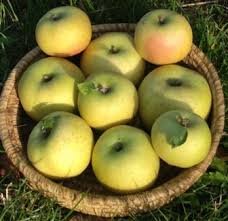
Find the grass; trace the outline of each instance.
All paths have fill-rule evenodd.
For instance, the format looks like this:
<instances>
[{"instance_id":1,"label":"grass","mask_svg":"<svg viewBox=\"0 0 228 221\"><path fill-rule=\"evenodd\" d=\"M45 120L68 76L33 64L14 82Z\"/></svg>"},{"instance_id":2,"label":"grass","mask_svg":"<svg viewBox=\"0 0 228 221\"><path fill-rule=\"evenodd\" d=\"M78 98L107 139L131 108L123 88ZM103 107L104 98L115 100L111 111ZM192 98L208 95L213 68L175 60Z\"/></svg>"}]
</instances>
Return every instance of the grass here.
<instances>
[{"instance_id":1,"label":"grass","mask_svg":"<svg viewBox=\"0 0 228 221\"><path fill-rule=\"evenodd\" d=\"M54 7L62 5L74 5L78 6L87 12L90 17L93 24L121 22L137 22L141 16L150 10L156 8L168 8L184 14L189 20L193 29L194 35L194 43L200 47L214 63L218 71L223 85L226 102L228 97L228 21L228 12L226 8L220 4L208 4L203 6L183 7L186 2L170 0L165 1L153 0L129 0L125 1L119 0L111 0L107 1L103 0L66 0L52 1L44 0L20 1L0 0L0 86L1 89L7 77L9 72L22 56L36 45L34 34L34 29L38 20L45 12ZM212 165L204 176L191 189L168 205L160 209L136 216L116 220L150 220L158 221L163 220L167 221L178 220L204 221L208 220L213 221L222 221L228 220L228 201L227 197L228 193L228 164L216 158ZM31 190L23 177L17 181L10 174L0 179L0 221L5 220L9 221L42 220L69 220L75 213L66 209L62 208L53 201L43 197L38 193ZM228 137L224 135L219 148L228 148ZM226 117L225 132L228 132L228 123ZM5 151L0 147L0 154Z\"/></svg>"}]
</instances>

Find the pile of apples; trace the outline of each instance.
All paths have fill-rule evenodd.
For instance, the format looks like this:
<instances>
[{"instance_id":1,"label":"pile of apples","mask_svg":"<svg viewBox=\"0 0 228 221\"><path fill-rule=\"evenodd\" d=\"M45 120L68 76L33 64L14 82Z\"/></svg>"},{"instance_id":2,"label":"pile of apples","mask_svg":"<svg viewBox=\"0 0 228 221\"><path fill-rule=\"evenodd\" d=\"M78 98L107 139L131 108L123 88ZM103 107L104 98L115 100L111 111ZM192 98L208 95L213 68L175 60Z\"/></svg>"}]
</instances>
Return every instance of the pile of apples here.
<instances>
[{"instance_id":1,"label":"pile of apples","mask_svg":"<svg viewBox=\"0 0 228 221\"><path fill-rule=\"evenodd\" d=\"M81 9L71 6L63 6L48 11L39 21L36 27L36 40L40 48L48 56L31 64L22 75L18 83L18 93L20 101L24 110L33 120L38 121L29 136L27 147L28 158L33 166L41 173L48 177L55 179L64 179L77 176L83 172L91 162L93 171L99 182L112 191L122 193L130 193L148 189L155 181L159 174L161 160L172 166L183 168L187 168L197 164L204 160L208 153L211 145L211 133L206 121L211 109L212 98L209 86L205 78L197 72L188 68L175 64L187 56L191 49L193 37L191 27L185 17L173 11L162 9L153 10L144 15L137 23L133 37L126 32L107 32L92 40L92 27L89 17ZM65 57L79 56L80 62L78 66ZM146 62L157 65L152 71L146 71Z\"/></svg>"}]
</instances>

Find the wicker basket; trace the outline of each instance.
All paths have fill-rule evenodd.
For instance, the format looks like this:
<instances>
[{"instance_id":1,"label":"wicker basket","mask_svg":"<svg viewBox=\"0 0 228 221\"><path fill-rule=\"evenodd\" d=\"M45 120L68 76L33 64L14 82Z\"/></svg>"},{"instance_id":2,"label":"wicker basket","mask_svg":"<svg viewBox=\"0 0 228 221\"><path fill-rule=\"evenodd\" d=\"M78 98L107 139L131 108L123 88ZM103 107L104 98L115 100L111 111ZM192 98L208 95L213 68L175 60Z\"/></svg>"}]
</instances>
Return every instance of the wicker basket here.
<instances>
[{"instance_id":1,"label":"wicker basket","mask_svg":"<svg viewBox=\"0 0 228 221\"><path fill-rule=\"evenodd\" d=\"M126 216L155 209L164 205L183 193L193 185L207 169L216 153L224 127L224 98L220 80L216 71L213 65L207 58L200 49L193 45L190 53L183 61L186 65L199 71L207 80L210 86L212 92L213 104L209 122L212 134L212 145L209 153L205 160L198 165L188 169L180 170L172 167L171 177L161 175L156 183L156 185L146 191L134 194L124 195L113 194L105 189L98 183L93 174L90 167L78 177L59 182L56 182L43 176L31 166L26 156L26 144L28 135L33 127L35 122L28 118L21 106L17 95L16 88L17 81L25 69L33 62L43 56L39 48L33 49L22 58L11 72L4 86L1 97L0 108L0 132L2 143L9 158L15 166L23 175L33 189L41 192L44 196L49 197L55 200L62 206L82 213L105 217ZM97 25L93 26L93 38L105 32L112 31L123 31L133 34L135 26L134 24L106 24L102 25ZM164 167L162 171L166 172L169 167Z\"/></svg>"}]
</instances>

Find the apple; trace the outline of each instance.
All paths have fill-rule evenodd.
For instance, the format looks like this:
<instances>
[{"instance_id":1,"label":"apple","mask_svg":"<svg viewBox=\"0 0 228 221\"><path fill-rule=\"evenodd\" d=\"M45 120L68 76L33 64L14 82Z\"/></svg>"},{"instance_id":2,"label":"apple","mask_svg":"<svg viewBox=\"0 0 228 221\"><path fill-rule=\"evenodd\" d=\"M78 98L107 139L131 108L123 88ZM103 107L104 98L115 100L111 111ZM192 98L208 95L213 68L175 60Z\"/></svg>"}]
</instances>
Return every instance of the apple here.
<instances>
[{"instance_id":1,"label":"apple","mask_svg":"<svg viewBox=\"0 0 228 221\"><path fill-rule=\"evenodd\" d=\"M139 96L139 113L142 121L149 131L150 130L154 122L161 114L170 110L179 109L183 109L191 111L206 119L209 113L211 108L212 98L211 91L206 79L201 75L197 72L188 68L173 64L174 65L167 65L161 66L155 69L146 76L140 85L138 90Z\"/></svg>"},{"instance_id":2,"label":"apple","mask_svg":"<svg viewBox=\"0 0 228 221\"><path fill-rule=\"evenodd\" d=\"M28 158L33 166L40 172L46 176L57 179L73 177L78 175L86 169L90 162L92 152L93 144L93 133L91 129L85 121L78 116L71 113L61 111L57 111L50 114L44 117L33 129L29 136L27 147L27 152Z\"/></svg>"},{"instance_id":3,"label":"apple","mask_svg":"<svg viewBox=\"0 0 228 221\"><path fill-rule=\"evenodd\" d=\"M151 134L152 144L156 152L160 158L170 165L183 168L188 168L193 166L203 161L209 152L211 145L211 133L206 121L199 116L191 112L184 110L173 110L162 114L159 118L158 117L152 127Z\"/></svg>"},{"instance_id":4,"label":"apple","mask_svg":"<svg viewBox=\"0 0 228 221\"><path fill-rule=\"evenodd\" d=\"M127 125L118 125L107 130L100 136L95 145L92 154L92 167L95 175L102 184L111 190L121 193L127 193L140 191L148 188L154 183L158 175L160 164L159 159L152 147L150 138L143 130Z\"/></svg>"},{"instance_id":5,"label":"apple","mask_svg":"<svg viewBox=\"0 0 228 221\"><path fill-rule=\"evenodd\" d=\"M107 129L113 126L126 123L131 121L134 117L138 109L138 96L137 91L133 83L129 80L120 74L115 73L111 72L102 72L104 71L90 75L83 83L78 84L79 93L78 98L78 109L81 116L92 127L96 129L101 130Z\"/></svg>"},{"instance_id":6,"label":"apple","mask_svg":"<svg viewBox=\"0 0 228 221\"><path fill-rule=\"evenodd\" d=\"M18 94L21 104L25 111L31 118L35 120L39 120L46 115L52 112L57 111L63 111L74 112L77 108L77 94L78 96L77 84L81 82L85 79L83 74L79 68L74 64L67 60L63 58L52 57L48 57L39 60L29 66L26 70L22 75L18 83Z\"/></svg>"},{"instance_id":7,"label":"apple","mask_svg":"<svg viewBox=\"0 0 228 221\"><path fill-rule=\"evenodd\" d=\"M105 71L109 71L118 73L123 74L127 78L133 82L134 84L138 84L144 75L145 62L140 56L135 49L132 36L126 33L122 32L108 32L93 40L86 49L83 53L81 58L80 65L81 69L87 76L95 72Z\"/></svg>"},{"instance_id":8,"label":"apple","mask_svg":"<svg viewBox=\"0 0 228 221\"><path fill-rule=\"evenodd\" d=\"M84 50L88 45L91 40L92 32L92 28L90 20L86 13L80 9L76 7L72 6L63 6L54 8L49 11L41 17L36 26L35 35L38 46L47 54L51 56L65 57L72 56L78 54Z\"/></svg>"},{"instance_id":9,"label":"apple","mask_svg":"<svg viewBox=\"0 0 228 221\"><path fill-rule=\"evenodd\" d=\"M149 12L142 17L136 25L134 39L136 49L141 56L146 60L151 63L159 65L175 63L181 61L190 52L193 40L193 36L191 27L189 23L184 16L181 15L174 11L166 9L157 9Z\"/></svg>"}]
</instances>

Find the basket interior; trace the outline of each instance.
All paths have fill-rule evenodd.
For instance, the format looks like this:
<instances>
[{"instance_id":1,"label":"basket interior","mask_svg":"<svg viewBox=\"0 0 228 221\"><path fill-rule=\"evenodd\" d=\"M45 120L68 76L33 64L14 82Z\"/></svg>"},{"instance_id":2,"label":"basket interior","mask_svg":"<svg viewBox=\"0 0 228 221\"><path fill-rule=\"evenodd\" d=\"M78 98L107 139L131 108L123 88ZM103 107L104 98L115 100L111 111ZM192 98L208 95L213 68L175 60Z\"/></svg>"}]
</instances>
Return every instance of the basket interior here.
<instances>
[{"instance_id":1,"label":"basket interior","mask_svg":"<svg viewBox=\"0 0 228 221\"><path fill-rule=\"evenodd\" d=\"M9 99L8 111L7 112L11 113L16 110L10 110L12 107L11 102L14 102L15 108L17 105L16 121L17 132L19 140L18 147L20 147L23 155L27 160L28 163L32 166L27 158L27 143L29 135L37 122L33 120L26 114L21 105L18 97L16 87L17 89L17 83L11 92ZM73 189L84 192L88 192L88 191L92 193L105 195L116 194L111 192L102 186L97 180L92 170L91 163L88 167L84 172L78 176L69 179L57 180L52 180L55 182L70 188ZM183 171L184 169L179 168L166 164L162 159L160 163L161 163L159 175L155 183L151 188L153 188L162 184L174 177ZM138 128L145 129L142 124L140 120L137 115L135 120L129 124L138 127ZM156 66L147 63L147 68L146 73L148 73L156 67ZM95 142L101 134L101 133L94 130ZM79 57L70 60L78 65ZM10 114L8 120L10 125L14 125L11 118ZM14 135L12 133L12 140Z\"/></svg>"}]
</instances>

